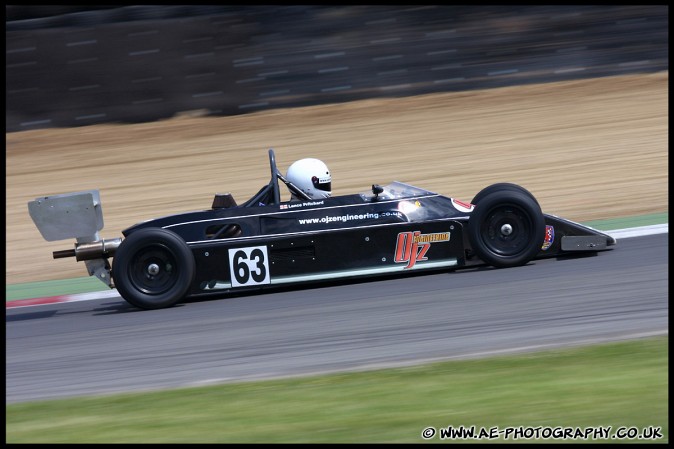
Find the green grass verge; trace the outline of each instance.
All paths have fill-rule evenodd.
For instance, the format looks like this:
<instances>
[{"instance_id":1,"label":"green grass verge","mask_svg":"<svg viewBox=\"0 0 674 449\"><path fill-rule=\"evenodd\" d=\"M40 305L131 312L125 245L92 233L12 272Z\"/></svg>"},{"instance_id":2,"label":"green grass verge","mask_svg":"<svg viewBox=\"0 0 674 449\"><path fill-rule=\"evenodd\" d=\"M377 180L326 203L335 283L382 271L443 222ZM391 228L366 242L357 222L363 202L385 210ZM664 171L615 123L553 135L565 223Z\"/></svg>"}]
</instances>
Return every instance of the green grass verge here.
<instances>
[{"instance_id":1,"label":"green grass verge","mask_svg":"<svg viewBox=\"0 0 674 449\"><path fill-rule=\"evenodd\" d=\"M641 429L651 426L660 427L663 438L653 442L668 442L668 337L476 360L445 362L413 367L292 379L231 384L156 392L6 405L6 442L11 443L328 443L382 442L403 443L423 442L421 432L425 427L470 426L504 429L509 426L582 428L612 426L612 433L623 427ZM590 442L621 442L617 440L586 440ZM432 441L441 442L437 436Z\"/></svg>"},{"instance_id":2,"label":"green grass verge","mask_svg":"<svg viewBox=\"0 0 674 449\"><path fill-rule=\"evenodd\" d=\"M94 277L88 277L58 280L36 282L8 285L6 287L6 301L21 299L47 297L71 294L84 293L109 290L109 288L99 280Z\"/></svg>"},{"instance_id":3,"label":"green grass verge","mask_svg":"<svg viewBox=\"0 0 674 449\"><path fill-rule=\"evenodd\" d=\"M598 220L586 222L583 224L600 230L605 230L624 229L636 227L663 224L668 223L668 212L660 213L636 216L619 219Z\"/></svg>"}]
</instances>

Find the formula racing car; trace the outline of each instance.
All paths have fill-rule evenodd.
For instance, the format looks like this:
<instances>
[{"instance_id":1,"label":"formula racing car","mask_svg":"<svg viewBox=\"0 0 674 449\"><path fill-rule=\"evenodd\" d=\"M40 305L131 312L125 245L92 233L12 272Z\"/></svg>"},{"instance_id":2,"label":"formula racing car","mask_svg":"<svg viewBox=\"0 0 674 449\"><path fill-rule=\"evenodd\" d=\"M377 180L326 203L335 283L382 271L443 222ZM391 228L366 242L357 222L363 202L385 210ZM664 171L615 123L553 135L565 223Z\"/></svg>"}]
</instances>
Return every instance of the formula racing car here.
<instances>
[{"instance_id":1,"label":"formula racing car","mask_svg":"<svg viewBox=\"0 0 674 449\"><path fill-rule=\"evenodd\" d=\"M74 257L85 264L89 273L120 293L131 304L144 310L170 307L187 298L310 282L348 278L403 274L425 270L447 270L483 264L501 268L525 265L534 259L581 252L594 252L610 249L617 241L609 235L584 225L542 212L539 203L529 191L515 184L499 183L484 188L468 203L400 182L393 182L358 194L312 199L280 173L276 166L274 151L269 149L271 180L251 198L239 205L230 194L216 194L210 209L172 215L141 222L122 231L123 238L101 239L98 232L104 227L99 190L93 190L42 197L28 203L29 214L44 238L49 241L76 238L75 248L53 252L53 258ZM279 182L283 183L297 200L281 201Z\"/></svg>"}]
</instances>

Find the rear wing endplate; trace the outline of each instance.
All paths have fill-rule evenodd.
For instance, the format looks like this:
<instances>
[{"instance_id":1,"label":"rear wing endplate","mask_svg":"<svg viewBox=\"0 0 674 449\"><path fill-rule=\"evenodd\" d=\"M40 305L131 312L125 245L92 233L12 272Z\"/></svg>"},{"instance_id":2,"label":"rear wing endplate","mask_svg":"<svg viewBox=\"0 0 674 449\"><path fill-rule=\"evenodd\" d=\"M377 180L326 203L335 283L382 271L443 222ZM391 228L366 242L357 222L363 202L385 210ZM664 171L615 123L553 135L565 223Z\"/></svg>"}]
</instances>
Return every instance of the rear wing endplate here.
<instances>
[{"instance_id":1,"label":"rear wing endplate","mask_svg":"<svg viewBox=\"0 0 674 449\"><path fill-rule=\"evenodd\" d=\"M55 241L76 238L78 242L89 242L98 240L98 233L104 226L99 190L84 191L47 196L38 198L28 203L29 214L44 239L48 241Z\"/></svg>"}]
</instances>

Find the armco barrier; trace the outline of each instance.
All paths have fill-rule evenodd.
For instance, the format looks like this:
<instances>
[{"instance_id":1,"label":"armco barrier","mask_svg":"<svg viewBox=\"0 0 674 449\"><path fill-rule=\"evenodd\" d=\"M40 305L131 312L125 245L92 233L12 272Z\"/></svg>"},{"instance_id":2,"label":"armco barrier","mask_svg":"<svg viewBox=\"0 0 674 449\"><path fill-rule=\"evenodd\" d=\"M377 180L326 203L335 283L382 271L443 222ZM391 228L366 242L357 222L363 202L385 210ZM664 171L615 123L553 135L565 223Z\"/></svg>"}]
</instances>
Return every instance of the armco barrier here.
<instances>
[{"instance_id":1,"label":"armco barrier","mask_svg":"<svg viewBox=\"0 0 674 449\"><path fill-rule=\"evenodd\" d=\"M6 132L49 127L67 127L109 122L137 122L157 120L183 113L232 115L272 108L300 106L386 96L401 96L641 72L668 70L668 6L406 6L273 6L133 6L95 9L41 18L14 9L6 22Z\"/></svg>"}]
</instances>

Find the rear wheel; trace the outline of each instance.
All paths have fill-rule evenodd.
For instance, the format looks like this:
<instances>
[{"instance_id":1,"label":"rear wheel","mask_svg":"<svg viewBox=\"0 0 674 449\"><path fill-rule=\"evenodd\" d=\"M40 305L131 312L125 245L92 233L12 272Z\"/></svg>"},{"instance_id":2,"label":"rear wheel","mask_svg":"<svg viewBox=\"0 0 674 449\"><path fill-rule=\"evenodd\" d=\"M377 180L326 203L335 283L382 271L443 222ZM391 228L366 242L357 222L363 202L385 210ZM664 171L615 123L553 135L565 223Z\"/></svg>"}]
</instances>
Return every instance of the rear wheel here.
<instances>
[{"instance_id":1,"label":"rear wheel","mask_svg":"<svg viewBox=\"0 0 674 449\"><path fill-rule=\"evenodd\" d=\"M136 231L123 241L117 250L113 259L112 272L115 286L123 298L132 305L145 309L157 309L173 306L185 296L193 280L195 271L195 263L192 253L183 239L173 232L160 228L147 228Z\"/></svg>"},{"instance_id":2,"label":"rear wheel","mask_svg":"<svg viewBox=\"0 0 674 449\"><path fill-rule=\"evenodd\" d=\"M474 253L487 264L497 267L509 267L527 264L540 250L544 238L545 228L545 221L539 205L531 195L515 189L504 190L494 190L481 197L470 217L468 223L468 236Z\"/></svg>"}]
</instances>

